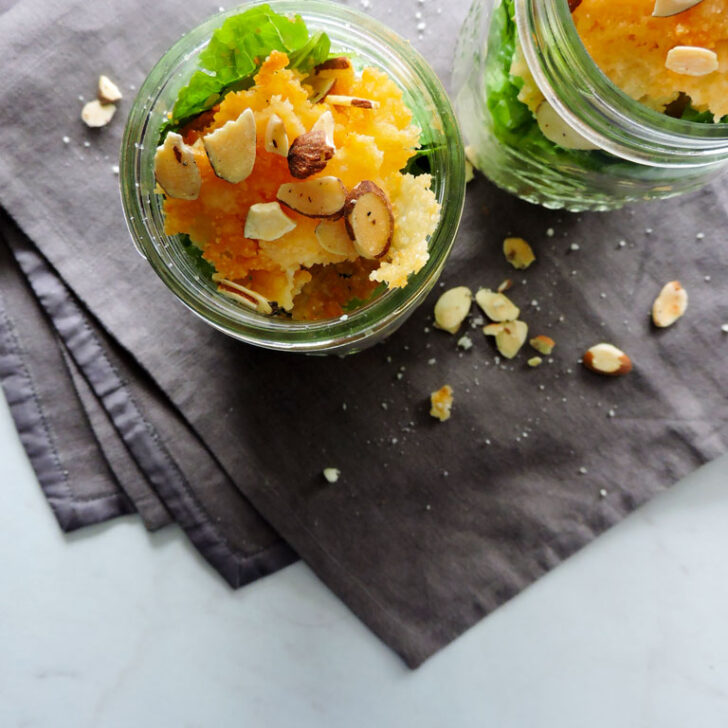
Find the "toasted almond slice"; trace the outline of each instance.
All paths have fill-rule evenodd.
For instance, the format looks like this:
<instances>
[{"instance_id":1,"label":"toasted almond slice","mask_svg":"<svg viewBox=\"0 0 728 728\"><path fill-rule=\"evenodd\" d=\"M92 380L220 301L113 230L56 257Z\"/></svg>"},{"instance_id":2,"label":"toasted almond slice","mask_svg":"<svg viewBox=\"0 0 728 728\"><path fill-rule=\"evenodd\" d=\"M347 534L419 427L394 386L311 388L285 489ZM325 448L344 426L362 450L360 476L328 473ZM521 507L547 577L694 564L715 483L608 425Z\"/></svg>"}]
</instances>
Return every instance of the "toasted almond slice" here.
<instances>
[{"instance_id":1,"label":"toasted almond slice","mask_svg":"<svg viewBox=\"0 0 728 728\"><path fill-rule=\"evenodd\" d=\"M552 338L544 335L538 335L538 336L531 338L529 342L530 346L540 353L547 356L551 354L556 344Z\"/></svg>"},{"instance_id":2,"label":"toasted almond slice","mask_svg":"<svg viewBox=\"0 0 728 728\"><path fill-rule=\"evenodd\" d=\"M312 90L309 100L313 105L320 102L327 97L336 80L335 76L323 76L313 75L306 78L303 83L310 86Z\"/></svg>"},{"instance_id":3,"label":"toasted almond slice","mask_svg":"<svg viewBox=\"0 0 728 728\"><path fill-rule=\"evenodd\" d=\"M594 150L598 148L569 125L556 111L548 101L544 100L538 107L535 114L539 128L546 138L562 148L574 150Z\"/></svg>"},{"instance_id":4,"label":"toasted almond slice","mask_svg":"<svg viewBox=\"0 0 728 728\"><path fill-rule=\"evenodd\" d=\"M498 293L502 293L508 290L512 287L513 283L512 279L506 279L498 286L497 291Z\"/></svg>"},{"instance_id":5,"label":"toasted almond slice","mask_svg":"<svg viewBox=\"0 0 728 728\"><path fill-rule=\"evenodd\" d=\"M308 217L336 219L342 216L347 197L347 190L339 178L331 176L298 182L282 184L279 188L277 194L277 200L287 207Z\"/></svg>"},{"instance_id":6,"label":"toasted almond slice","mask_svg":"<svg viewBox=\"0 0 728 728\"><path fill-rule=\"evenodd\" d=\"M156 181L168 197L189 200L193 200L198 198L202 182L200 172L197 166L192 148L184 143L183 138L178 133L170 132L166 135L164 142L155 150L154 167Z\"/></svg>"},{"instance_id":7,"label":"toasted almond slice","mask_svg":"<svg viewBox=\"0 0 728 728\"><path fill-rule=\"evenodd\" d=\"M718 70L719 66L718 55L713 51L705 48L694 46L675 46L668 51L665 63L667 69L679 74L697 77L707 75Z\"/></svg>"},{"instance_id":8,"label":"toasted almond slice","mask_svg":"<svg viewBox=\"0 0 728 728\"><path fill-rule=\"evenodd\" d=\"M504 323L499 322L497 323L491 323L484 326L482 330L486 336L496 336L500 332L501 332L505 325Z\"/></svg>"},{"instance_id":9,"label":"toasted almond slice","mask_svg":"<svg viewBox=\"0 0 728 728\"><path fill-rule=\"evenodd\" d=\"M504 255L510 264L517 269L527 269L535 260L535 255L531 247L523 238L515 237L504 238L503 247Z\"/></svg>"},{"instance_id":10,"label":"toasted almond slice","mask_svg":"<svg viewBox=\"0 0 728 728\"><path fill-rule=\"evenodd\" d=\"M652 309L652 319L655 326L663 328L671 325L685 313L688 303L688 296L687 292L678 281L672 281L665 284L660 293L654 301Z\"/></svg>"},{"instance_id":11,"label":"toasted almond slice","mask_svg":"<svg viewBox=\"0 0 728 728\"><path fill-rule=\"evenodd\" d=\"M225 278L219 274L213 274L212 280L218 284L218 291L224 295L245 305L250 308L263 314L268 315L272 313L273 309L268 300L259 293L240 284Z\"/></svg>"},{"instance_id":12,"label":"toasted almond slice","mask_svg":"<svg viewBox=\"0 0 728 728\"><path fill-rule=\"evenodd\" d=\"M86 103L83 108L81 113L81 117L83 121L88 127L95 128L106 126L112 119L116 111L116 106L113 104L105 104L97 100L93 100Z\"/></svg>"},{"instance_id":13,"label":"toasted almond slice","mask_svg":"<svg viewBox=\"0 0 728 728\"><path fill-rule=\"evenodd\" d=\"M347 257L354 257L358 255L351 239L349 235L344 221L340 219L335 221L327 220L322 220L317 226L315 230L315 234L319 243L323 249L332 254Z\"/></svg>"},{"instance_id":14,"label":"toasted almond slice","mask_svg":"<svg viewBox=\"0 0 728 728\"><path fill-rule=\"evenodd\" d=\"M294 178L304 179L323 170L335 152L334 148L327 143L324 130L312 130L297 137L289 149L288 158L289 171Z\"/></svg>"},{"instance_id":15,"label":"toasted almond slice","mask_svg":"<svg viewBox=\"0 0 728 728\"><path fill-rule=\"evenodd\" d=\"M280 155L280 156L287 157L289 150L289 142L284 123L277 114L272 114L269 119L266 128L264 145L267 152Z\"/></svg>"},{"instance_id":16,"label":"toasted almond slice","mask_svg":"<svg viewBox=\"0 0 728 728\"><path fill-rule=\"evenodd\" d=\"M512 321L518 318L520 310L508 297L501 293L494 292L489 289L481 289L475 294L476 301L481 308L492 321L499 322Z\"/></svg>"},{"instance_id":17,"label":"toasted almond slice","mask_svg":"<svg viewBox=\"0 0 728 728\"><path fill-rule=\"evenodd\" d=\"M310 131L322 131L324 134L325 143L335 151L334 135L335 127L333 116L330 110L326 110L317 120L312 127Z\"/></svg>"},{"instance_id":18,"label":"toasted almond slice","mask_svg":"<svg viewBox=\"0 0 728 728\"><path fill-rule=\"evenodd\" d=\"M538 356L528 358L527 363L529 367L536 367L540 366L543 362L542 358Z\"/></svg>"},{"instance_id":19,"label":"toasted almond slice","mask_svg":"<svg viewBox=\"0 0 728 728\"><path fill-rule=\"evenodd\" d=\"M251 109L245 109L237 119L229 121L221 127L203 137L203 141L207 155L214 172L219 178L234 184L238 183L246 179L252 172L256 157L256 127L254 114Z\"/></svg>"},{"instance_id":20,"label":"toasted almond slice","mask_svg":"<svg viewBox=\"0 0 728 728\"><path fill-rule=\"evenodd\" d=\"M656 0L652 14L653 17L669 17L683 12L701 3L703 0Z\"/></svg>"},{"instance_id":21,"label":"toasted almond slice","mask_svg":"<svg viewBox=\"0 0 728 728\"><path fill-rule=\"evenodd\" d=\"M497 349L505 358L512 359L517 355L525 342L528 334L528 327L525 322L516 320L504 323L503 327L496 335L495 340Z\"/></svg>"},{"instance_id":22,"label":"toasted almond slice","mask_svg":"<svg viewBox=\"0 0 728 728\"><path fill-rule=\"evenodd\" d=\"M430 398L431 404L430 415L435 418L443 422L450 418L453 401L454 400L452 387L446 384L438 390L431 393Z\"/></svg>"},{"instance_id":23,"label":"toasted almond slice","mask_svg":"<svg viewBox=\"0 0 728 728\"><path fill-rule=\"evenodd\" d=\"M593 346L587 350L582 359L584 366L594 372L609 376L618 376L626 374L630 372L632 368L632 363L629 357L622 351L613 345L608 343L600 343Z\"/></svg>"},{"instance_id":24,"label":"toasted almond slice","mask_svg":"<svg viewBox=\"0 0 728 728\"><path fill-rule=\"evenodd\" d=\"M438 299L434 308L434 325L438 328L453 334L457 333L461 325L470 311L472 300L472 293L470 289L464 286L458 286L450 289L444 292Z\"/></svg>"},{"instance_id":25,"label":"toasted almond slice","mask_svg":"<svg viewBox=\"0 0 728 728\"><path fill-rule=\"evenodd\" d=\"M257 203L250 207L246 218L244 234L246 238L259 240L270 241L278 239L295 228L296 223L286 216L277 201L268 203Z\"/></svg>"},{"instance_id":26,"label":"toasted almond slice","mask_svg":"<svg viewBox=\"0 0 728 728\"><path fill-rule=\"evenodd\" d=\"M97 94L99 100L102 104L115 103L122 99L123 97L121 92L117 85L108 77L104 75L99 76Z\"/></svg>"},{"instance_id":27,"label":"toasted almond slice","mask_svg":"<svg viewBox=\"0 0 728 728\"><path fill-rule=\"evenodd\" d=\"M391 205L384 191L371 181L365 180L356 185L348 194L345 209L345 218L348 231L359 254L366 259L378 259L385 255L390 246L394 230L394 218Z\"/></svg>"},{"instance_id":28,"label":"toasted almond slice","mask_svg":"<svg viewBox=\"0 0 728 728\"><path fill-rule=\"evenodd\" d=\"M326 101L332 105L343 107L352 107L366 109L375 109L379 108L379 102L372 100L351 96L330 94L326 97Z\"/></svg>"},{"instance_id":29,"label":"toasted almond slice","mask_svg":"<svg viewBox=\"0 0 728 728\"><path fill-rule=\"evenodd\" d=\"M314 67L314 72L318 73L325 70L341 70L350 69L352 66L350 59L345 56L330 58Z\"/></svg>"}]
</instances>

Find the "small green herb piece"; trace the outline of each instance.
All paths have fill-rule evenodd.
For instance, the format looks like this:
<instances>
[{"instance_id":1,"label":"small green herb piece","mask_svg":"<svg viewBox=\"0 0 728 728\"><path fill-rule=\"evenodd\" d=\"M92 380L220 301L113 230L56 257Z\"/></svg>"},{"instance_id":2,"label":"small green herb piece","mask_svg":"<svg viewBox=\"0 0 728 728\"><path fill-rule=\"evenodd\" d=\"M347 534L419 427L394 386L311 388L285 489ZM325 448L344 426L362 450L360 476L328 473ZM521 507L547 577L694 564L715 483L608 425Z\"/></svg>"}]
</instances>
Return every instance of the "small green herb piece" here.
<instances>
[{"instance_id":1,"label":"small green herb piece","mask_svg":"<svg viewBox=\"0 0 728 728\"><path fill-rule=\"evenodd\" d=\"M431 165L430 158L435 152L442 148L430 143L428 143L423 146L418 148L402 170L402 174L411 174L414 176L431 173Z\"/></svg>"},{"instance_id":2,"label":"small green herb piece","mask_svg":"<svg viewBox=\"0 0 728 728\"><path fill-rule=\"evenodd\" d=\"M209 262L203 258L203 252L191 239L187 234L179 234L178 237L186 253L189 257L191 263L201 277L209 280L215 272L214 266Z\"/></svg>"}]
</instances>

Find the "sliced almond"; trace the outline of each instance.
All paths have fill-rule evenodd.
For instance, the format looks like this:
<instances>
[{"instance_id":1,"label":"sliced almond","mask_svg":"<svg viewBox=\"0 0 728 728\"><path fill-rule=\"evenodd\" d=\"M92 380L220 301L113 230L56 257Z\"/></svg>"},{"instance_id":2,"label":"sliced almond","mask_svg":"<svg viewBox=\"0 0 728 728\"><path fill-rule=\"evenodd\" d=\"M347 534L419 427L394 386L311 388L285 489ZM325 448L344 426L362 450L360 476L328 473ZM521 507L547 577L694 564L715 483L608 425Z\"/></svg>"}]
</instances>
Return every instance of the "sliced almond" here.
<instances>
[{"instance_id":1,"label":"sliced almond","mask_svg":"<svg viewBox=\"0 0 728 728\"><path fill-rule=\"evenodd\" d=\"M512 279L506 279L500 283L497 289L497 293L502 293L508 290L512 287L513 283Z\"/></svg>"},{"instance_id":2,"label":"sliced almond","mask_svg":"<svg viewBox=\"0 0 728 728\"><path fill-rule=\"evenodd\" d=\"M106 126L112 119L116 111L116 106L113 104L105 104L98 100L93 100L86 103L83 108L81 113L81 117L83 121L88 127L97 128Z\"/></svg>"},{"instance_id":3,"label":"sliced almond","mask_svg":"<svg viewBox=\"0 0 728 728\"><path fill-rule=\"evenodd\" d=\"M594 150L598 148L569 125L556 111L547 100L543 100L537 108L535 115L540 130L547 139L562 148L574 150Z\"/></svg>"},{"instance_id":4,"label":"sliced almond","mask_svg":"<svg viewBox=\"0 0 728 728\"><path fill-rule=\"evenodd\" d=\"M669 17L683 12L701 3L703 0L656 0L652 14L653 17Z\"/></svg>"},{"instance_id":5,"label":"sliced almond","mask_svg":"<svg viewBox=\"0 0 728 728\"><path fill-rule=\"evenodd\" d=\"M495 338L496 346L501 355L509 359L514 358L519 352L526 340L528 333L528 327L526 323L522 321L515 320L504 323L502 329L496 334Z\"/></svg>"},{"instance_id":6,"label":"sliced almond","mask_svg":"<svg viewBox=\"0 0 728 728\"><path fill-rule=\"evenodd\" d=\"M359 255L367 259L378 259L385 255L390 246L394 230L394 218L391 205L384 191L371 181L366 180L361 182L350 191L347 197L345 209L345 217L347 228Z\"/></svg>"},{"instance_id":7,"label":"sliced almond","mask_svg":"<svg viewBox=\"0 0 728 728\"><path fill-rule=\"evenodd\" d=\"M353 67L352 66L350 59L345 56L330 58L314 67L315 74L325 70L347 70Z\"/></svg>"},{"instance_id":8,"label":"sliced almond","mask_svg":"<svg viewBox=\"0 0 728 728\"><path fill-rule=\"evenodd\" d=\"M266 127L264 145L267 152L280 155L280 156L287 157L289 150L289 142L284 123L277 114L272 114L270 117Z\"/></svg>"},{"instance_id":9,"label":"sliced almond","mask_svg":"<svg viewBox=\"0 0 728 728\"><path fill-rule=\"evenodd\" d=\"M343 107L352 107L366 109L375 109L379 108L379 102L372 100L351 96L330 94L326 97L326 101L332 105Z\"/></svg>"},{"instance_id":10,"label":"sliced almond","mask_svg":"<svg viewBox=\"0 0 728 728\"><path fill-rule=\"evenodd\" d=\"M509 298L502 293L498 293L488 289L481 289L475 294L476 301L481 308L492 321L499 322L512 321L518 318L520 310Z\"/></svg>"},{"instance_id":11,"label":"sliced almond","mask_svg":"<svg viewBox=\"0 0 728 728\"><path fill-rule=\"evenodd\" d=\"M587 350L582 359L584 366L594 372L609 376L619 376L629 373L632 369L632 363L629 357L622 351L613 345L608 343L600 343Z\"/></svg>"},{"instance_id":12,"label":"sliced almond","mask_svg":"<svg viewBox=\"0 0 728 728\"><path fill-rule=\"evenodd\" d=\"M268 300L263 296L257 292L233 281L226 279L218 274L213 274L212 280L218 284L218 291L227 297L237 301L258 312L267 315L272 313L273 309Z\"/></svg>"},{"instance_id":13,"label":"sliced almond","mask_svg":"<svg viewBox=\"0 0 728 728\"><path fill-rule=\"evenodd\" d=\"M308 217L337 219L342 216L347 198L347 190L339 178L331 176L327 176L311 180L284 184L280 186L276 195L279 202L287 207Z\"/></svg>"},{"instance_id":14,"label":"sliced almond","mask_svg":"<svg viewBox=\"0 0 728 728\"><path fill-rule=\"evenodd\" d=\"M155 153L154 164L155 177L158 184L167 196L178 199L193 200L198 198L202 182L200 172L197 166L192 148L184 143L183 139L178 133L170 132L166 135L163 144L158 147Z\"/></svg>"},{"instance_id":15,"label":"sliced almond","mask_svg":"<svg viewBox=\"0 0 728 728\"><path fill-rule=\"evenodd\" d=\"M535 255L531 247L523 238L515 237L504 238L503 247L504 255L510 264L517 269L527 269L535 260Z\"/></svg>"},{"instance_id":16,"label":"sliced almond","mask_svg":"<svg viewBox=\"0 0 728 728\"><path fill-rule=\"evenodd\" d=\"M685 313L688 303L688 295L686 291L678 281L672 281L665 284L660 293L654 301L652 309L652 319L655 326L663 328L671 325Z\"/></svg>"},{"instance_id":17,"label":"sliced almond","mask_svg":"<svg viewBox=\"0 0 728 728\"><path fill-rule=\"evenodd\" d=\"M334 135L335 127L333 116L330 110L326 110L317 120L312 127L310 131L321 131L324 133L325 143L335 151Z\"/></svg>"},{"instance_id":18,"label":"sliced almond","mask_svg":"<svg viewBox=\"0 0 728 728\"><path fill-rule=\"evenodd\" d=\"M472 293L470 289L464 286L458 286L450 289L444 292L439 298L434 307L434 325L438 328L453 334L457 332L470 311L472 300Z\"/></svg>"},{"instance_id":19,"label":"sliced almond","mask_svg":"<svg viewBox=\"0 0 728 728\"><path fill-rule=\"evenodd\" d=\"M547 356L551 354L556 344L552 338L544 335L539 335L530 339L529 343L531 347L540 353Z\"/></svg>"},{"instance_id":20,"label":"sliced almond","mask_svg":"<svg viewBox=\"0 0 728 728\"><path fill-rule=\"evenodd\" d=\"M312 130L297 137L289 149L288 160L289 171L294 178L304 179L323 170L334 154L335 149L327 143L324 131L320 130Z\"/></svg>"},{"instance_id":21,"label":"sliced almond","mask_svg":"<svg viewBox=\"0 0 728 728\"><path fill-rule=\"evenodd\" d=\"M315 230L315 234L319 243L323 249L332 254L347 257L353 257L358 254L348 233L344 220L340 219L335 221L327 220L322 220L317 226Z\"/></svg>"},{"instance_id":22,"label":"sliced almond","mask_svg":"<svg viewBox=\"0 0 728 728\"><path fill-rule=\"evenodd\" d=\"M254 114L251 109L246 109L237 119L229 121L221 127L203 137L203 141L207 155L214 172L219 178L234 184L238 183L246 179L252 172L256 157L256 127Z\"/></svg>"},{"instance_id":23,"label":"sliced almond","mask_svg":"<svg viewBox=\"0 0 728 728\"><path fill-rule=\"evenodd\" d=\"M500 332L501 332L505 325L504 323L491 323L484 326L482 330L486 336L496 336Z\"/></svg>"},{"instance_id":24,"label":"sliced almond","mask_svg":"<svg viewBox=\"0 0 728 728\"><path fill-rule=\"evenodd\" d=\"M97 97L102 104L115 103L122 99L123 95L117 85L106 75L101 75L98 80Z\"/></svg>"},{"instance_id":25,"label":"sliced almond","mask_svg":"<svg viewBox=\"0 0 728 728\"><path fill-rule=\"evenodd\" d=\"M539 366L543 363L543 359L539 356L535 356L528 359L527 362L528 366L534 368Z\"/></svg>"},{"instance_id":26,"label":"sliced almond","mask_svg":"<svg viewBox=\"0 0 728 728\"><path fill-rule=\"evenodd\" d=\"M246 219L244 232L245 238L268 241L276 240L292 230L296 227L296 223L283 212L278 202L256 203L250 207Z\"/></svg>"},{"instance_id":27,"label":"sliced almond","mask_svg":"<svg viewBox=\"0 0 728 728\"><path fill-rule=\"evenodd\" d=\"M679 74L698 77L709 74L718 70L719 66L718 55L713 51L705 48L694 46L676 46L668 51L665 63L667 69Z\"/></svg>"},{"instance_id":28,"label":"sliced almond","mask_svg":"<svg viewBox=\"0 0 728 728\"><path fill-rule=\"evenodd\" d=\"M310 86L312 90L309 100L312 104L318 103L324 99L328 95L336 80L334 76L324 77L316 75L307 77L304 81L304 83Z\"/></svg>"},{"instance_id":29,"label":"sliced almond","mask_svg":"<svg viewBox=\"0 0 728 728\"><path fill-rule=\"evenodd\" d=\"M430 398L431 404L430 415L435 418L443 422L450 418L453 401L454 400L452 387L446 384L438 390L431 393Z\"/></svg>"}]
</instances>

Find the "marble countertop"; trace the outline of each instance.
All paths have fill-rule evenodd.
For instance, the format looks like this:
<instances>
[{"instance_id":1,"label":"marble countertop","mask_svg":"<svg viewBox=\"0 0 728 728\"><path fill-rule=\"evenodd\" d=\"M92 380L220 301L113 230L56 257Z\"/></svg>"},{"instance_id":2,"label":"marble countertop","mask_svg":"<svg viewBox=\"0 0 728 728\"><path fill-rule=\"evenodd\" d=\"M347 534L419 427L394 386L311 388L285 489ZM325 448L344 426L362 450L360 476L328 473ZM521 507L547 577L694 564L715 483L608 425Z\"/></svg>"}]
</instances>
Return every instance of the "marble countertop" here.
<instances>
[{"instance_id":1,"label":"marble countertop","mask_svg":"<svg viewBox=\"0 0 728 728\"><path fill-rule=\"evenodd\" d=\"M17 438L4 399L0 400L0 726L87 727L106 726L379 728L398 727L597 728L724 728L728 719L728 577L728 457L710 464L643 508L486 619L412 673L300 563L234 593L201 559L176 527L150 536L133 516L64 536L57 527Z\"/></svg>"}]
</instances>

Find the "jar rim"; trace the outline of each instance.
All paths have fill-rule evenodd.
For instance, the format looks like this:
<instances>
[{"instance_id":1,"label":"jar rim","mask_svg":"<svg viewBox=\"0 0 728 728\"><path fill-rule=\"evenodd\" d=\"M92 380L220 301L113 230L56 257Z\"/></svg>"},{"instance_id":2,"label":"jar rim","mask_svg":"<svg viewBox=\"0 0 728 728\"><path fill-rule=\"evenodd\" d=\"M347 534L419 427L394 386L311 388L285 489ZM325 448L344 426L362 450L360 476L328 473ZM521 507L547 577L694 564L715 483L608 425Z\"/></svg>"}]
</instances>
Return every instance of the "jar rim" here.
<instances>
[{"instance_id":1,"label":"jar rim","mask_svg":"<svg viewBox=\"0 0 728 728\"><path fill-rule=\"evenodd\" d=\"M618 87L604 74L591 57L579 35L566 0L515 0L516 23L523 54L536 83L544 96L565 121L591 142L605 151L637 163L666 167L703 166L719 163L728 159L728 124L707 124L669 117L632 98Z\"/></svg>"},{"instance_id":2,"label":"jar rim","mask_svg":"<svg viewBox=\"0 0 728 728\"><path fill-rule=\"evenodd\" d=\"M243 341L268 348L292 351L324 351L362 346L383 331L389 331L423 300L439 276L454 242L464 205L465 189L464 151L459 128L447 94L432 68L410 44L380 22L356 10L325 0L271 0L267 3L275 12L299 14L312 29L328 31L333 43L345 34L348 42L341 40L335 45L351 46L371 65L382 65L370 60L376 52L392 66L383 68L405 93L405 101L413 112L427 115L429 125L420 124L425 139L438 138L438 148L432 156L433 186L441 206L439 222L428 243L429 258L421 270L411 276L405 287L389 290L371 302L337 319L300 322L265 316L242 308L194 279L191 264L186 270L173 236L167 236L152 228L154 185L149 185L149 159L158 142L156 138L162 93L175 76L181 64L195 58L206 45L213 31L228 18L262 2L248 3L210 17L181 37L157 62L140 88L131 110L124 133L120 162L120 183L125 216L134 244L167 286L190 309L213 327ZM416 84L410 88L403 85L402 78Z\"/></svg>"}]
</instances>

